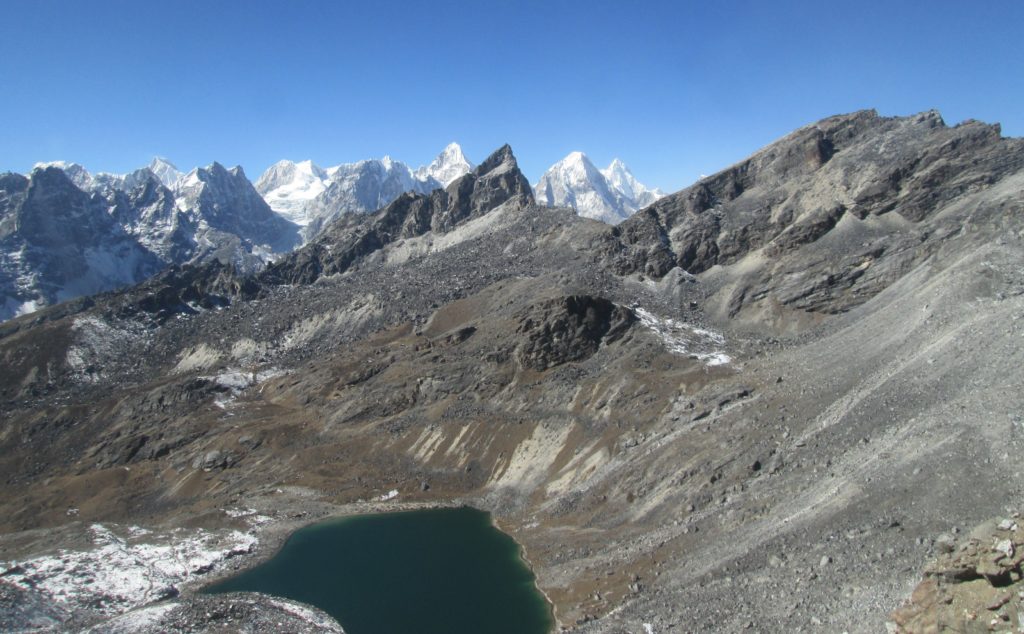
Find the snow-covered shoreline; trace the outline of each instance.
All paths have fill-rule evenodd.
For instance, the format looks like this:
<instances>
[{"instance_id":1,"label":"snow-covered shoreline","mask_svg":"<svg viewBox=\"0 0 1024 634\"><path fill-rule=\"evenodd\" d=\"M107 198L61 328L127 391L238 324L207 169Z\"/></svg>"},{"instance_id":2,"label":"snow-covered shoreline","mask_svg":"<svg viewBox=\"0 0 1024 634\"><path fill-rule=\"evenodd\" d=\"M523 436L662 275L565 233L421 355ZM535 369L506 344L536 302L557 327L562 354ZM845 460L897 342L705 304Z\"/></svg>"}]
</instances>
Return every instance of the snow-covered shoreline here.
<instances>
[{"instance_id":1,"label":"snow-covered shoreline","mask_svg":"<svg viewBox=\"0 0 1024 634\"><path fill-rule=\"evenodd\" d=\"M253 532L234 530L175 529L160 532L134 526L117 526L96 524L89 526L93 547L85 550L60 549L54 554L0 563L0 575L7 582L45 595L62 608L69 611L86 610L110 616L162 599L176 596L184 585L192 584L231 557L252 552L259 541Z\"/></svg>"}]
</instances>

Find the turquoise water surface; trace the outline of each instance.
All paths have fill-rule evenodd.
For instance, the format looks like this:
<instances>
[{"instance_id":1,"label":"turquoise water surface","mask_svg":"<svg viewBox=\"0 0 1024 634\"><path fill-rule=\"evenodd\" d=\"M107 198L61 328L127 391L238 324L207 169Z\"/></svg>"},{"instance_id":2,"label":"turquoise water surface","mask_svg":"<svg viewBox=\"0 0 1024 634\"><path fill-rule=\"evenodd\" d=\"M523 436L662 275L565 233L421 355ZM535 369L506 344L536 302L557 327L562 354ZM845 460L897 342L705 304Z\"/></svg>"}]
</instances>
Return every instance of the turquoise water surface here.
<instances>
[{"instance_id":1,"label":"turquoise water surface","mask_svg":"<svg viewBox=\"0 0 1024 634\"><path fill-rule=\"evenodd\" d=\"M275 557L241 574L208 587L205 593L256 591L300 601L318 607L336 618L348 634L547 634L554 628L550 607L535 585L535 577L521 558L517 543L492 525L489 514L468 507L404 512L333 519L295 531Z\"/></svg>"}]
</instances>

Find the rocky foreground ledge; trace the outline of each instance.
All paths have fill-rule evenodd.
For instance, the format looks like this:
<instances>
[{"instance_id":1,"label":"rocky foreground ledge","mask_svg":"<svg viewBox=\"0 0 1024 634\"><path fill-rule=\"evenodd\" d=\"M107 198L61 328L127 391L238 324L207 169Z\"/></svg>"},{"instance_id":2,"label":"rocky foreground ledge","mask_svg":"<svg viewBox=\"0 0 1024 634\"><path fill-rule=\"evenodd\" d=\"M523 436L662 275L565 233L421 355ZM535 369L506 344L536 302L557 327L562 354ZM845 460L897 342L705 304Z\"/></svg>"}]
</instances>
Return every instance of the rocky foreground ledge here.
<instances>
[{"instance_id":1,"label":"rocky foreground ledge","mask_svg":"<svg viewBox=\"0 0 1024 634\"><path fill-rule=\"evenodd\" d=\"M956 534L945 534L936 540L935 547L942 554L928 566L921 581L906 604L894 612L887 628L892 633L956 631L961 632L1024 632L1024 580L1022 576L1024 561L1024 519L1016 512L1004 519L989 521L979 526L968 535L958 539Z\"/></svg>"}]
</instances>

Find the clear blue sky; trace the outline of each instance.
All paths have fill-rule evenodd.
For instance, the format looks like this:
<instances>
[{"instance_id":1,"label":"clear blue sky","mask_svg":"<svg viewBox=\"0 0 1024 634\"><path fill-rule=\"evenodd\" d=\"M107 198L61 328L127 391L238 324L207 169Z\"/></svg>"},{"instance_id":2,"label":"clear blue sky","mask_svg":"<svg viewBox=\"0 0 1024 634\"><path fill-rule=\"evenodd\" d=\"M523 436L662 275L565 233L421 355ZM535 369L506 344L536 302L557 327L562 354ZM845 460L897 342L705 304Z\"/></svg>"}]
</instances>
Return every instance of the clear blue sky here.
<instances>
[{"instance_id":1,"label":"clear blue sky","mask_svg":"<svg viewBox=\"0 0 1024 634\"><path fill-rule=\"evenodd\" d=\"M600 167L620 156L643 182L672 191L728 165L795 128L832 114L874 107L887 116L938 108L950 125L966 118L1002 122L1004 135L1024 136L1024 1L919 1L797 2L759 0L729 2L475 1L469 2L227 1L0 0L0 170L27 172L34 162L61 159L80 162L92 171L127 171L163 154L184 170L215 161L242 165L253 180L276 159L311 159L324 166L387 154L413 165L427 162L448 142L457 139L475 162L506 141L512 145L528 178L534 182L546 167L573 150L584 150Z\"/></svg>"}]
</instances>

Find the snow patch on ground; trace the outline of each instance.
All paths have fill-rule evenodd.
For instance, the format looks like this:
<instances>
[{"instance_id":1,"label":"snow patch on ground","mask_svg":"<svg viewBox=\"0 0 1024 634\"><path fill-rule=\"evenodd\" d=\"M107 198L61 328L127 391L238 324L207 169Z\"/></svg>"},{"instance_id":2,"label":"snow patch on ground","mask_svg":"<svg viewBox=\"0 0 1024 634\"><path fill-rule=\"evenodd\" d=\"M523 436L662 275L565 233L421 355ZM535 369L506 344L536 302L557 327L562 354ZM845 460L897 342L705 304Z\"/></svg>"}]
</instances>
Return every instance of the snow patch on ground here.
<instances>
[{"instance_id":1,"label":"snow patch on ground","mask_svg":"<svg viewBox=\"0 0 1024 634\"><path fill-rule=\"evenodd\" d=\"M250 387L272 378L286 374L286 370L273 367L261 370L245 370L234 368L228 368L216 375L199 377L202 379L209 380L228 390L226 394L217 397L213 404L222 409L228 409L235 401L240 394Z\"/></svg>"},{"instance_id":2,"label":"snow patch on ground","mask_svg":"<svg viewBox=\"0 0 1024 634\"><path fill-rule=\"evenodd\" d=\"M38 310L44 305L36 300L30 300L25 302L24 302L16 308L14 317L16 317L32 313Z\"/></svg>"},{"instance_id":3,"label":"snow patch on ground","mask_svg":"<svg viewBox=\"0 0 1024 634\"><path fill-rule=\"evenodd\" d=\"M275 367L254 371L250 371L233 368L229 368L214 376L200 377L207 380L212 380L222 387L227 388L235 392L239 392L264 381L285 374L284 370Z\"/></svg>"},{"instance_id":4,"label":"snow patch on ground","mask_svg":"<svg viewBox=\"0 0 1024 634\"><path fill-rule=\"evenodd\" d=\"M246 520L251 527L257 527L271 522L273 518L265 515L259 514L257 510L253 509L244 509L232 508L223 510L228 517L235 518L241 518Z\"/></svg>"},{"instance_id":5,"label":"snow patch on ground","mask_svg":"<svg viewBox=\"0 0 1024 634\"><path fill-rule=\"evenodd\" d=\"M671 319L661 318L635 304L632 309L643 325L658 335L670 351L679 354L700 360L707 366L715 366L730 363L732 358L719 348L725 345L725 338L719 333Z\"/></svg>"},{"instance_id":6,"label":"snow patch on ground","mask_svg":"<svg viewBox=\"0 0 1024 634\"><path fill-rule=\"evenodd\" d=\"M259 541L255 535L240 531L216 531L177 529L159 534L136 528L114 530L99 523L89 527L94 547L86 551L60 550L55 554L22 561L0 563L0 575L8 582L33 591L44 593L60 606L72 610L83 609L108 615L120 614L138 606L175 595L180 585L192 582L209 572L228 558L250 552Z\"/></svg>"},{"instance_id":7,"label":"snow patch on ground","mask_svg":"<svg viewBox=\"0 0 1024 634\"><path fill-rule=\"evenodd\" d=\"M252 247L251 253L258 258L264 265L273 263L281 257L281 254L275 253L270 245L261 244L257 244Z\"/></svg>"},{"instance_id":8,"label":"snow patch on ground","mask_svg":"<svg viewBox=\"0 0 1024 634\"><path fill-rule=\"evenodd\" d=\"M393 489L387 493L382 495L377 498L378 501L388 501L398 497L400 491Z\"/></svg>"}]
</instances>

